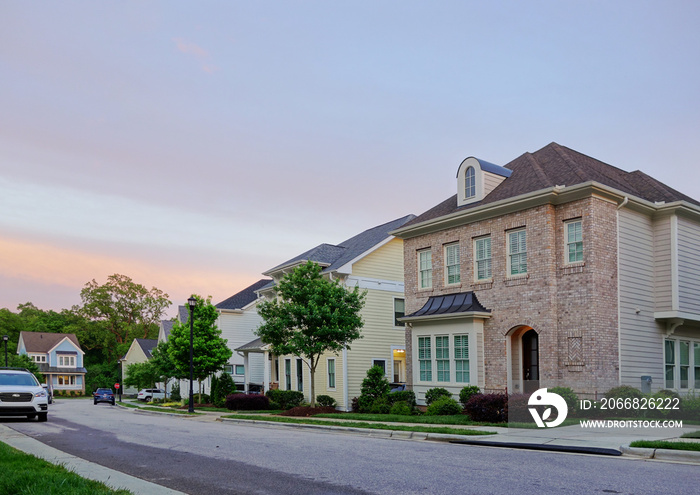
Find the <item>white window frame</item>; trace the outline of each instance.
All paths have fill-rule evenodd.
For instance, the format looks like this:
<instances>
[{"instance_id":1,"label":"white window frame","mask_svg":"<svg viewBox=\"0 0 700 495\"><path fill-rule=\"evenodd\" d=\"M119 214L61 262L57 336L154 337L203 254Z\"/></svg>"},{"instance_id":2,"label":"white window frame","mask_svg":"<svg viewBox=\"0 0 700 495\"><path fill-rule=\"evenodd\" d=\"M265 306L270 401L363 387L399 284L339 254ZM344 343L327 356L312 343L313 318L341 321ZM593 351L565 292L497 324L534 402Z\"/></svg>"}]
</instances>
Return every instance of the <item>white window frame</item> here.
<instances>
[{"instance_id":1,"label":"white window frame","mask_svg":"<svg viewBox=\"0 0 700 495\"><path fill-rule=\"evenodd\" d=\"M234 373L234 365L230 364L228 364L224 366L224 373L226 373L230 375L233 375Z\"/></svg>"},{"instance_id":2,"label":"white window frame","mask_svg":"<svg viewBox=\"0 0 700 495\"><path fill-rule=\"evenodd\" d=\"M455 363L455 383L470 383L471 381L469 350L469 334L453 334L452 336L454 361ZM457 346L457 341L458 337L461 340L466 338L466 345ZM458 369L458 363L460 363L462 370ZM460 372L462 375L462 380L459 379ZM466 357L462 354L466 350ZM468 378L464 381L464 375Z\"/></svg>"},{"instance_id":3,"label":"white window frame","mask_svg":"<svg viewBox=\"0 0 700 495\"><path fill-rule=\"evenodd\" d=\"M418 381L423 382L432 382L432 339L431 335L417 337L418 358L419 366ZM424 345L422 350L421 347L421 342L427 342L427 347ZM423 357L421 357L421 351L424 351ZM423 365L425 362L425 370ZM428 353L425 353L426 349Z\"/></svg>"},{"instance_id":4,"label":"white window frame","mask_svg":"<svg viewBox=\"0 0 700 495\"><path fill-rule=\"evenodd\" d=\"M582 263L584 259L583 232L581 218L565 221L564 226L565 264L573 264ZM572 246L574 250L574 257L572 260L571 251ZM579 254L580 252L580 259L577 259ZM570 232L572 228L574 232Z\"/></svg>"},{"instance_id":5,"label":"white window frame","mask_svg":"<svg viewBox=\"0 0 700 495\"><path fill-rule=\"evenodd\" d=\"M388 376L389 370L387 364L387 359L383 358L372 358L371 363L371 367L376 366L378 362L383 362L384 374L386 376Z\"/></svg>"},{"instance_id":6,"label":"white window frame","mask_svg":"<svg viewBox=\"0 0 700 495\"><path fill-rule=\"evenodd\" d=\"M476 195L476 171L473 166L469 166L465 171L464 178L464 194L465 200L473 199Z\"/></svg>"},{"instance_id":7,"label":"white window frame","mask_svg":"<svg viewBox=\"0 0 700 495\"><path fill-rule=\"evenodd\" d=\"M507 232L507 259L508 277L514 277L523 276L528 273L527 264L527 232L525 228L512 230ZM515 240L517 251L513 251L513 238L515 235L519 238ZM518 266L516 274L513 272L514 267ZM514 264L514 260L517 256L518 259L517 264ZM524 262L522 261L524 255Z\"/></svg>"},{"instance_id":8,"label":"white window frame","mask_svg":"<svg viewBox=\"0 0 700 495\"><path fill-rule=\"evenodd\" d=\"M395 297L393 299L394 316L393 321L393 325L397 328L404 328L404 324L400 322L397 321L397 314L399 313L397 310L397 302L399 302L400 301L403 305L403 311L401 317L405 316L405 298Z\"/></svg>"},{"instance_id":9,"label":"white window frame","mask_svg":"<svg viewBox=\"0 0 700 495\"><path fill-rule=\"evenodd\" d=\"M242 364L235 364L234 367L234 374L238 376L244 376L245 374L245 366ZM239 367L242 368L242 372L239 372Z\"/></svg>"},{"instance_id":10,"label":"white window frame","mask_svg":"<svg viewBox=\"0 0 700 495\"><path fill-rule=\"evenodd\" d=\"M296 380L296 390L302 392L304 391L304 383L303 360L300 358L296 358L295 374Z\"/></svg>"},{"instance_id":11,"label":"white window frame","mask_svg":"<svg viewBox=\"0 0 700 495\"><path fill-rule=\"evenodd\" d=\"M460 245L458 241L444 245L444 263L445 267L444 271L445 281L444 280L445 285L459 285L461 282L460 250ZM451 282L450 277L455 277ZM453 273L449 273L452 268Z\"/></svg>"},{"instance_id":12,"label":"white window frame","mask_svg":"<svg viewBox=\"0 0 700 495\"><path fill-rule=\"evenodd\" d=\"M474 239L474 280L477 282L482 282L492 280L493 275L492 270L492 240L490 235L486 235ZM481 268L479 263L485 263L488 276L480 277ZM488 240L488 248L480 250L479 246L479 243L484 243ZM488 249L488 257L479 257L480 251L486 252Z\"/></svg>"},{"instance_id":13,"label":"white window frame","mask_svg":"<svg viewBox=\"0 0 700 495\"><path fill-rule=\"evenodd\" d=\"M663 380L664 388L674 390L683 391L687 391L700 388L700 339L696 339L685 337L664 338L663 357L664 355L664 376ZM683 344L687 344L687 362L683 363L683 357L682 348ZM668 343L672 344L671 348L673 355L673 361L669 363L668 356ZM686 378L683 380L684 370Z\"/></svg>"},{"instance_id":14,"label":"white window frame","mask_svg":"<svg viewBox=\"0 0 700 495\"><path fill-rule=\"evenodd\" d=\"M432 249L424 249L418 251L418 285L420 289L427 289L432 288Z\"/></svg>"},{"instance_id":15,"label":"white window frame","mask_svg":"<svg viewBox=\"0 0 700 495\"><path fill-rule=\"evenodd\" d=\"M293 390L292 385L292 376L291 358L285 358L285 390Z\"/></svg>"},{"instance_id":16,"label":"white window frame","mask_svg":"<svg viewBox=\"0 0 700 495\"><path fill-rule=\"evenodd\" d=\"M76 356L72 355L58 355L58 363L57 367L62 368L76 368Z\"/></svg>"},{"instance_id":17,"label":"white window frame","mask_svg":"<svg viewBox=\"0 0 700 495\"><path fill-rule=\"evenodd\" d=\"M450 335L435 335L435 354L436 382L445 383L451 382L450 351ZM446 342L446 346L437 344L443 344Z\"/></svg>"},{"instance_id":18,"label":"white window frame","mask_svg":"<svg viewBox=\"0 0 700 495\"><path fill-rule=\"evenodd\" d=\"M326 368L327 374L327 390L335 390L337 385L336 358L327 358ZM333 372L331 375L331 364L332 363ZM332 377L332 382L330 381Z\"/></svg>"}]
</instances>

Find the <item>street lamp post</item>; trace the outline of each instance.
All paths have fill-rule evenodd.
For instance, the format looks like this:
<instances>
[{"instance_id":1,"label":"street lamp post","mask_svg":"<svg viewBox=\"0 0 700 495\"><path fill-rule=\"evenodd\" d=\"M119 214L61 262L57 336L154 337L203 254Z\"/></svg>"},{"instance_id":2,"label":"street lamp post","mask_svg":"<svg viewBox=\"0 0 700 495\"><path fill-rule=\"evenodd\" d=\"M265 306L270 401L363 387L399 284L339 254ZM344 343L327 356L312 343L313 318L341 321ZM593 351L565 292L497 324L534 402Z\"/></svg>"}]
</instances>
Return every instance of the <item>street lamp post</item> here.
<instances>
[{"instance_id":1,"label":"street lamp post","mask_svg":"<svg viewBox=\"0 0 700 495\"><path fill-rule=\"evenodd\" d=\"M192 297L188 298L188 302L190 314L190 348L189 357L190 367L189 390L189 402L188 413L194 413L193 381L193 318L194 308L196 304L196 298Z\"/></svg>"},{"instance_id":2,"label":"street lamp post","mask_svg":"<svg viewBox=\"0 0 700 495\"><path fill-rule=\"evenodd\" d=\"M8 362L7 347L7 343L9 339L9 336L4 334L2 338L4 342L5 358L5 367L8 367Z\"/></svg>"}]
</instances>

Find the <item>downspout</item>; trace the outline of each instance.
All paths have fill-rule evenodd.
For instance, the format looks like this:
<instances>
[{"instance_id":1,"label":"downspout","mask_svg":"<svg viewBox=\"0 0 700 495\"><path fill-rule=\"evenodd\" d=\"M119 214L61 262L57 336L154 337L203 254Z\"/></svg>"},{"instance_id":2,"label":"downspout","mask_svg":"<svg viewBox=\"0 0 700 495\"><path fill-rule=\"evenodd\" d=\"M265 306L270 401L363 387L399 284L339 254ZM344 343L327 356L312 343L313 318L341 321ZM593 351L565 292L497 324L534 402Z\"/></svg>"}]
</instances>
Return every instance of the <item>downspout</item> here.
<instances>
[{"instance_id":1,"label":"downspout","mask_svg":"<svg viewBox=\"0 0 700 495\"><path fill-rule=\"evenodd\" d=\"M342 352L343 360L343 397L344 405L346 412L352 410L351 404L349 404L348 377L347 352L347 347L344 347Z\"/></svg>"},{"instance_id":2,"label":"downspout","mask_svg":"<svg viewBox=\"0 0 700 495\"><path fill-rule=\"evenodd\" d=\"M616 227L617 261L616 265L617 273L617 301L618 323L618 327L617 331L618 335L618 385L622 385L622 367L621 344L621 328L622 324L621 305L621 288L620 265L620 211L629 201L629 197L625 196L622 201L617 207L616 216Z\"/></svg>"}]
</instances>

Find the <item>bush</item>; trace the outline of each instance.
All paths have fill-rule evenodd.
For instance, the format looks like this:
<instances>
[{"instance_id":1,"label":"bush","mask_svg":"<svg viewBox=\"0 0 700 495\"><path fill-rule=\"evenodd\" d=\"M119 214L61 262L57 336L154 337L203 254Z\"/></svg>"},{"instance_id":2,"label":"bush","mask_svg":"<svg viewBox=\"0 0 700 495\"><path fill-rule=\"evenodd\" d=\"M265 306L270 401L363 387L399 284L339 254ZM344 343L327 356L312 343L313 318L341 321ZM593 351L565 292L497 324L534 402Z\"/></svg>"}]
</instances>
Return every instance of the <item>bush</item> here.
<instances>
[{"instance_id":1,"label":"bush","mask_svg":"<svg viewBox=\"0 0 700 495\"><path fill-rule=\"evenodd\" d=\"M432 388L426 391L425 395L425 399L426 405L430 406L433 402L444 397L452 399L452 395L449 391L444 388L436 387L437 388Z\"/></svg>"},{"instance_id":2,"label":"bush","mask_svg":"<svg viewBox=\"0 0 700 495\"><path fill-rule=\"evenodd\" d=\"M465 407L470 398L474 395L481 393L479 387L474 385L470 385L462 388L459 394L459 400L463 407Z\"/></svg>"},{"instance_id":3,"label":"bush","mask_svg":"<svg viewBox=\"0 0 700 495\"><path fill-rule=\"evenodd\" d=\"M508 396L501 394L478 394L472 396L464 407L465 411L473 421L499 423L507 421L507 414Z\"/></svg>"},{"instance_id":4,"label":"bush","mask_svg":"<svg viewBox=\"0 0 700 495\"><path fill-rule=\"evenodd\" d=\"M269 408L270 399L264 395L235 393L226 397L225 407L230 410L265 410Z\"/></svg>"},{"instance_id":5,"label":"bush","mask_svg":"<svg viewBox=\"0 0 700 495\"><path fill-rule=\"evenodd\" d=\"M427 408L426 415L432 416L441 415L441 416L448 415L456 415L462 413L462 407L455 399L443 396L434 400Z\"/></svg>"},{"instance_id":6,"label":"bush","mask_svg":"<svg viewBox=\"0 0 700 495\"><path fill-rule=\"evenodd\" d=\"M412 410L416 407L416 400L415 393L411 390L405 390L401 391L390 392L387 396L388 402L392 405L398 402L406 402Z\"/></svg>"},{"instance_id":7,"label":"bush","mask_svg":"<svg viewBox=\"0 0 700 495\"><path fill-rule=\"evenodd\" d=\"M574 415L579 409L579 400L578 396L571 388L567 387L554 387L547 389L549 392L557 394L562 397L565 401L567 405L568 409L568 415Z\"/></svg>"},{"instance_id":8,"label":"bush","mask_svg":"<svg viewBox=\"0 0 700 495\"><path fill-rule=\"evenodd\" d=\"M212 378L211 389L211 402L217 407L224 407L226 397L236 391L236 387L230 375L224 372L219 376L214 375Z\"/></svg>"},{"instance_id":9,"label":"bush","mask_svg":"<svg viewBox=\"0 0 700 495\"><path fill-rule=\"evenodd\" d=\"M680 409L681 407L681 416L685 419L700 421L700 396L696 396L694 393L690 393L689 395L681 400Z\"/></svg>"},{"instance_id":10,"label":"bush","mask_svg":"<svg viewBox=\"0 0 700 495\"><path fill-rule=\"evenodd\" d=\"M657 400L662 399L664 407L650 410L644 411L646 416L659 418L678 417L682 416L682 403L681 396L676 392L671 390L663 389L652 395L652 398ZM676 410L668 408L665 406L669 406L672 408L676 403L677 399L680 410ZM670 402L665 400L670 398Z\"/></svg>"},{"instance_id":11,"label":"bush","mask_svg":"<svg viewBox=\"0 0 700 495\"><path fill-rule=\"evenodd\" d=\"M327 395L320 395L316 397L316 401L319 406L324 407L335 407L337 404L336 400L332 397Z\"/></svg>"},{"instance_id":12,"label":"bush","mask_svg":"<svg viewBox=\"0 0 700 495\"><path fill-rule=\"evenodd\" d=\"M304 396L302 392L290 390L269 390L266 394L269 400L279 405L280 408L284 410L290 409L299 406L304 400Z\"/></svg>"},{"instance_id":13,"label":"bush","mask_svg":"<svg viewBox=\"0 0 700 495\"><path fill-rule=\"evenodd\" d=\"M642 399L644 396L640 390L631 386L625 385L621 386L615 387L605 393L605 398L614 400L621 399L624 401L624 399ZM634 417L643 415L645 411L638 409L634 409L611 407L609 407L605 410L600 410L599 413L605 416L618 417Z\"/></svg>"},{"instance_id":14,"label":"bush","mask_svg":"<svg viewBox=\"0 0 700 495\"><path fill-rule=\"evenodd\" d=\"M393 403L389 412L389 414L396 415L412 415L414 410L413 406L409 405L409 403L405 401L398 401Z\"/></svg>"},{"instance_id":15,"label":"bush","mask_svg":"<svg viewBox=\"0 0 700 495\"><path fill-rule=\"evenodd\" d=\"M361 384L361 395L375 399L386 396L390 390L390 385L386 377L382 368L378 366L374 366L367 370L366 377Z\"/></svg>"},{"instance_id":16,"label":"bush","mask_svg":"<svg viewBox=\"0 0 700 495\"><path fill-rule=\"evenodd\" d=\"M179 383L177 383L171 388L170 399L173 401L180 401L181 399L180 387Z\"/></svg>"},{"instance_id":17,"label":"bush","mask_svg":"<svg viewBox=\"0 0 700 495\"><path fill-rule=\"evenodd\" d=\"M200 394L195 393L194 395L195 401L199 404L211 404L211 400L209 395L204 393Z\"/></svg>"},{"instance_id":18,"label":"bush","mask_svg":"<svg viewBox=\"0 0 700 495\"><path fill-rule=\"evenodd\" d=\"M351 411L354 413L358 413L360 412L359 399L358 397L353 397L351 401Z\"/></svg>"},{"instance_id":19,"label":"bush","mask_svg":"<svg viewBox=\"0 0 700 495\"><path fill-rule=\"evenodd\" d=\"M369 410L370 413L375 414L389 414L392 406L389 403L386 397L381 397L374 400Z\"/></svg>"}]
</instances>

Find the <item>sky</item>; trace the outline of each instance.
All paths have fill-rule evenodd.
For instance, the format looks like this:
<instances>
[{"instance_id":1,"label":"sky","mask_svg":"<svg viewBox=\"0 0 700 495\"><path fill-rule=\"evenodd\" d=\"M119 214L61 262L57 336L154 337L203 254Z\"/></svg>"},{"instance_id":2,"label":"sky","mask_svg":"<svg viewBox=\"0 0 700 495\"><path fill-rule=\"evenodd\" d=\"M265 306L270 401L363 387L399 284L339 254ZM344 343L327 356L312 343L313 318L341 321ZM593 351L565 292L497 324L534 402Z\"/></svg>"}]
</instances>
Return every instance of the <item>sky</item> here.
<instances>
[{"instance_id":1,"label":"sky","mask_svg":"<svg viewBox=\"0 0 700 495\"><path fill-rule=\"evenodd\" d=\"M640 170L690 196L700 200L700 29L699 1L416 1L408 0L298 1L26 2L0 1L0 307L14 311L23 302L58 311L80 304L80 291L91 279L103 284L112 273L127 275L138 283L165 291L173 302L166 318L194 292L220 302L263 277L261 273L319 244L336 244L366 229L412 213L417 215L456 193L456 170L469 155L500 165L555 142L627 171Z\"/></svg>"}]
</instances>

